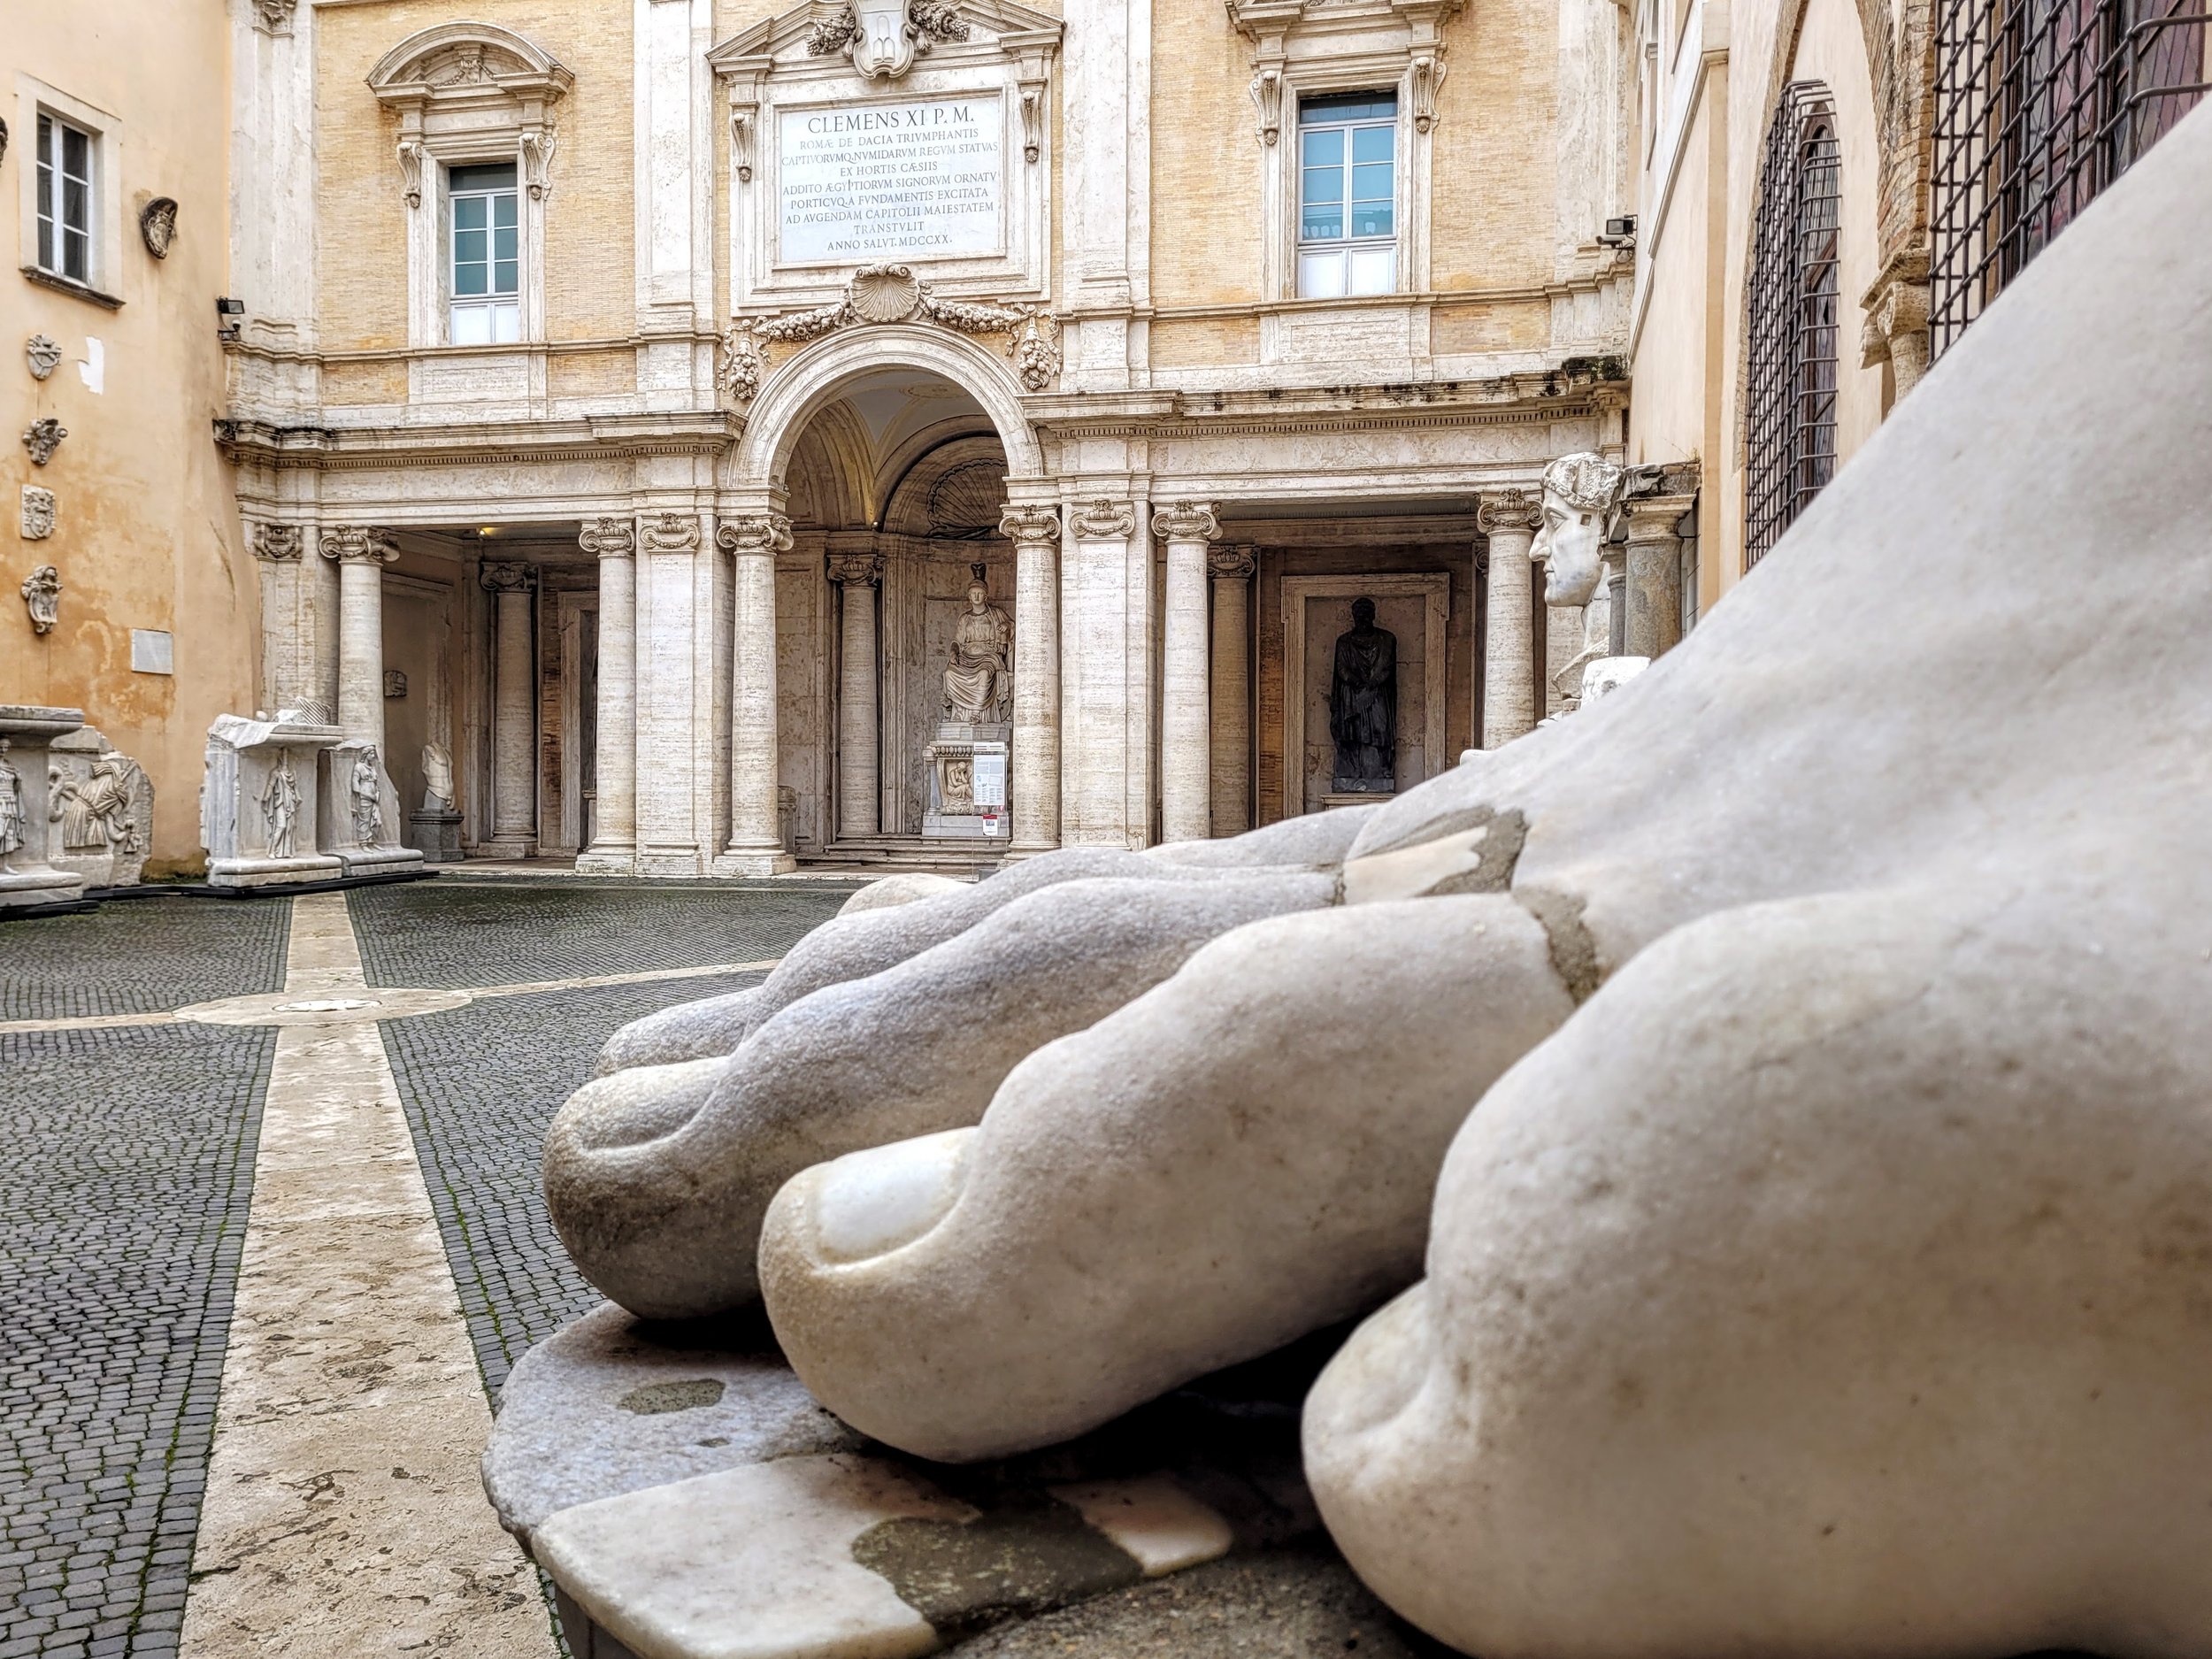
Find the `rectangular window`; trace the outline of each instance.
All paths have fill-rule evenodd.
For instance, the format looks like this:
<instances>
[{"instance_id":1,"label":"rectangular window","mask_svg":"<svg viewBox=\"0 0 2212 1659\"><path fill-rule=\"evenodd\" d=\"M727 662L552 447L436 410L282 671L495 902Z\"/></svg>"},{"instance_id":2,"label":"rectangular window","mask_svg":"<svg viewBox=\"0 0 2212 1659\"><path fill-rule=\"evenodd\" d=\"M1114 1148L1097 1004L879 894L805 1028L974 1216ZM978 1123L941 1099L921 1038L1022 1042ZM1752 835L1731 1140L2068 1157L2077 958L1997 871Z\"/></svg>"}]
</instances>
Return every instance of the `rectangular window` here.
<instances>
[{"instance_id":1,"label":"rectangular window","mask_svg":"<svg viewBox=\"0 0 2212 1659\"><path fill-rule=\"evenodd\" d=\"M449 264L449 344L466 345L512 342L519 339L519 295L518 202L515 165L454 166L448 173Z\"/></svg>"},{"instance_id":2,"label":"rectangular window","mask_svg":"<svg viewBox=\"0 0 2212 1659\"><path fill-rule=\"evenodd\" d=\"M43 111L37 116L36 175L37 264L41 269L89 286L93 280L92 238L94 198L93 135Z\"/></svg>"},{"instance_id":3,"label":"rectangular window","mask_svg":"<svg viewBox=\"0 0 2212 1659\"><path fill-rule=\"evenodd\" d=\"M1394 91L1310 96L1299 104L1298 153L1299 192L1297 294L1303 298L1391 293L1396 288L1395 169L1398 100Z\"/></svg>"}]
</instances>

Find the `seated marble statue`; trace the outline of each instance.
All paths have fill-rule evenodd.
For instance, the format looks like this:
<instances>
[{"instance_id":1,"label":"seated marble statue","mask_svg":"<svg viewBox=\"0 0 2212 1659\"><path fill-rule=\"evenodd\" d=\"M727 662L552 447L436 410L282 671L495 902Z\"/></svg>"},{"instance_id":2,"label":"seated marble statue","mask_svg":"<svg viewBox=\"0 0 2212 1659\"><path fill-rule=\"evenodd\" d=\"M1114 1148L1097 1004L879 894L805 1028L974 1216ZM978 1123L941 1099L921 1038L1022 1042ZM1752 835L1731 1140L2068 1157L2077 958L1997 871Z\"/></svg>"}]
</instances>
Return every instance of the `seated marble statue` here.
<instances>
[{"instance_id":1,"label":"seated marble statue","mask_svg":"<svg viewBox=\"0 0 2212 1659\"><path fill-rule=\"evenodd\" d=\"M972 581L967 590L967 608L956 622L943 680L946 707L952 719L973 724L1006 722L1011 697L1010 648L1012 624L1005 611L989 603L986 586L979 580Z\"/></svg>"}]
</instances>

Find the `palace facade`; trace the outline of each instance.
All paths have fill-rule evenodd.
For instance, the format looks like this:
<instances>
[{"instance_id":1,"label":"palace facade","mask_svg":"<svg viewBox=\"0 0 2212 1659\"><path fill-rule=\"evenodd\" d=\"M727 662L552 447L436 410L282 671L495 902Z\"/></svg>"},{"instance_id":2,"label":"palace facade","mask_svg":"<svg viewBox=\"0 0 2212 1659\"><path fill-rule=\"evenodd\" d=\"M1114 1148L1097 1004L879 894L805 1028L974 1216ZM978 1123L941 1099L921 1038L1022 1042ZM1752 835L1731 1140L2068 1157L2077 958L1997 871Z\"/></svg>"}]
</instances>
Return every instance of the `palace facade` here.
<instances>
[{"instance_id":1,"label":"palace facade","mask_svg":"<svg viewBox=\"0 0 2212 1659\"><path fill-rule=\"evenodd\" d=\"M735 875L1225 834L1332 804L1331 655L1362 597L1396 641L1395 787L1528 732L1561 698L1550 672L1582 647L1581 618L1547 611L1530 552L1545 465L1590 450L1632 468L1615 534L1616 649L1656 655L1723 597L1954 334L2098 182L2062 152L2029 210L1991 187L2010 68L1978 45L1978 0L827 0L780 8L755 0L233 0L219 23L115 0L94 45L74 16L10 41L27 303L65 349L157 303L122 219L143 196L180 196L195 274L165 272L158 324L175 349L133 364L134 395L166 399L163 443L98 488L193 503L219 456L231 486L183 532L205 569L180 579L174 731L118 717L144 702L111 644L130 607L92 573L155 557L156 532L50 542L67 595L54 638L9 624L0 699L71 703L152 754L163 855L188 860L198 735L219 710L299 708L377 744L410 808L446 776L472 856L562 857L608 874ZM36 245L49 117L104 158L84 186L111 248L91 276L52 267ZM945 674L975 581L1010 629L1001 701L983 722L951 720ZM229 134L179 133L196 172L135 141L180 54L227 73ZM88 411L119 455L138 427ZM2201 20L2164 67L2205 51Z\"/></svg>"}]
</instances>

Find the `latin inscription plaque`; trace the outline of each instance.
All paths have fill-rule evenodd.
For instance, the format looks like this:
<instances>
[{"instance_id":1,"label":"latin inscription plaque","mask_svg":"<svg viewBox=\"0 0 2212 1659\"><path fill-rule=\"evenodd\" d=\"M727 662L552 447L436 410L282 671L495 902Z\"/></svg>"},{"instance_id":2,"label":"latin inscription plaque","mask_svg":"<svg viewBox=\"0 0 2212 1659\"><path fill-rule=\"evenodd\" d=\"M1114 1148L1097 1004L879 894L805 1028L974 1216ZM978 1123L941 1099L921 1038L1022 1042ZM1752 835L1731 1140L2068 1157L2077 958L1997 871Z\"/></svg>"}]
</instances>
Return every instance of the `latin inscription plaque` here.
<instances>
[{"instance_id":1,"label":"latin inscription plaque","mask_svg":"<svg viewBox=\"0 0 2212 1659\"><path fill-rule=\"evenodd\" d=\"M893 104L780 111L779 252L785 264L872 263L997 255L1002 251L1003 117L1001 94L989 92Z\"/></svg>"}]
</instances>

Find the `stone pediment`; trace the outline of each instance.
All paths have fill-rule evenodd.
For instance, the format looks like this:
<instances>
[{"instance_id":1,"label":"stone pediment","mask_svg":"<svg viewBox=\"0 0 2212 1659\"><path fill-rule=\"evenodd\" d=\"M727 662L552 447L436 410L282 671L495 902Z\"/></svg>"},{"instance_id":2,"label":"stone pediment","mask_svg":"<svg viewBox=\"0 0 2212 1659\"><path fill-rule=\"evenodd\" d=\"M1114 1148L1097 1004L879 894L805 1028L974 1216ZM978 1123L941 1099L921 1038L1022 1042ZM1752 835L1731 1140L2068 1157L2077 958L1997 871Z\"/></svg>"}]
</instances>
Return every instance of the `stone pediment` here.
<instances>
[{"instance_id":1,"label":"stone pediment","mask_svg":"<svg viewBox=\"0 0 2212 1659\"><path fill-rule=\"evenodd\" d=\"M860 23L853 0L810 0L756 23L714 47L707 55L710 66L724 78L765 73L772 67L804 67L813 63L837 69L852 69L847 46ZM932 0L906 0L906 27L920 53L933 58L1014 55L1057 44L1064 27L1060 18L1007 0L957 0L957 4L933 4Z\"/></svg>"},{"instance_id":2,"label":"stone pediment","mask_svg":"<svg viewBox=\"0 0 2212 1659\"><path fill-rule=\"evenodd\" d=\"M573 80L570 71L527 38L510 29L487 23L457 21L428 27L407 37L385 56L368 77L371 88L388 104L488 96L500 98L535 97L549 103L560 98Z\"/></svg>"}]
</instances>

